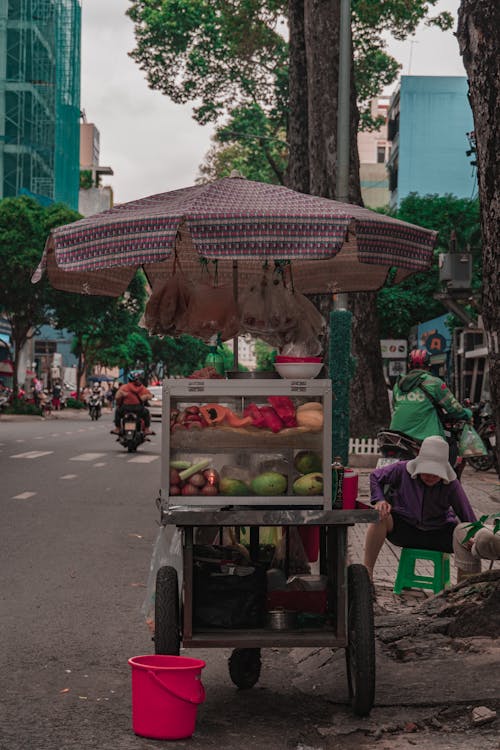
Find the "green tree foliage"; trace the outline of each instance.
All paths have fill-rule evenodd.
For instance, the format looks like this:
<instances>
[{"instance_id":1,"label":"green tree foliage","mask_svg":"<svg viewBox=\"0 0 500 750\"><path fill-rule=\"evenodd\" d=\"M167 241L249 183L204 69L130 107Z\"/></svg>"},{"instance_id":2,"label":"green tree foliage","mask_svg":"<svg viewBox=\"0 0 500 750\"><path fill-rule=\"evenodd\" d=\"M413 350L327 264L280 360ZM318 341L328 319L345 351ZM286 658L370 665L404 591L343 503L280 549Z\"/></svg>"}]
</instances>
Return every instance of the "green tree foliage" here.
<instances>
[{"instance_id":1,"label":"green tree foliage","mask_svg":"<svg viewBox=\"0 0 500 750\"><path fill-rule=\"evenodd\" d=\"M275 371L273 366L277 352L277 350L261 340L255 340L255 348L256 362L257 364L256 369L260 371Z\"/></svg>"},{"instance_id":2,"label":"green tree foliage","mask_svg":"<svg viewBox=\"0 0 500 750\"><path fill-rule=\"evenodd\" d=\"M235 168L249 179L276 184L283 184L287 158L287 147L285 133L281 126L281 117L274 121L257 103L246 107L241 107L233 110L226 125L218 128L212 139L213 144L200 168L200 182L228 176Z\"/></svg>"},{"instance_id":3,"label":"green tree foliage","mask_svg":"<svg viewBox=\"0 0 500 750\"><path fill-rule=\"evenodd\" d=\"M282 182L286 152L283 135L287 130L288 106L288 49L286 38L287 0L133 0L128 11L135 28L136 45L131 55L145 73L150 87L161 91L176 103L194 102L193 116L199 123L218 122L225 116L227 122L216 131L215 139L225 153L219 162L210 154L202 168L202 177L224 176L230 156L237 158L230 168L238 168L248 177L270 176L270 182ZM431 18L430 13L437 0L352 0L352 17L355 75L363 127L377 127L380 123L373 120L370 111L370 100L396 79L400 64L387 53L384 35L388 32L401 40L413 33L421 20L447 30L453 22L449 13L443 13ZM240 149L228 151L228 145L240 144Z\"/></svg>"},{"instance_id":4,"label":"green tree foliage","mask_svg":"<svg viewBox=\"0 0 500 750\"><path fill-rule=\"evenodd\" d=\"M473 293L479 292L481 285L481 250L479 212L479 204L477 200L462 199L449 195L442 196L434 195L421 196L411 194L401 201L399 209L395 214L396 218L424 227L438 231L439 235L432 268L424 273L415 274L408 279L396 285L387 284L378 294L377 301L382 337L387 338L399 337L406 338L411 327L416 324L444 314L446 310L439 300L434 299L434 294L441 291L438 266L438 254L449 250L452 232L456 233L457 250L470 250L473 255Z\"/></svg>"},{"instance_id":5,"label":"green tree foliage","mask_svg":"<svg viewBox=\"0 0 500 750\"><path fill-rule=\"evenodd\" d=\"M36 268L41 257L47 235L53 227L74 221L81 216L62 204L54 204L48 207L43 207L34 199L24 196L0 200L0 266L2 270L0 277L0 309L11 325L14 354L14 391L17 392L17 368L21 349L40 325L50 322L49 284L45 278L35 286L31 282L31 277Z\"/></svg>"},{"instance_id":6,"label":"green tree foliage","mask_svg":"<svg viewBox=\"0 0 500 750\"><path fill-rule=\"evenodd\" d=\"M132 281L126 293L118 298L80 295L56 290L51 290L52 322L56 328L65 329L74 334L73 351L78 358L77 375L77 385L84 370L90 371L94 365L115 366L127 368L133 367L137 360L149 359L150 351L141 334L138 323L143 311L146 296L145 281L142 273L138 273Z\"/></svg>"},{"instance_id":7,"label":"green tree foliage","mask_svg":"<svg viewBox=\"0 0 500 750\"><path fill-rule=\"evenodd\" d=\"M209 346L199 339L183 334L176 338L169 336L149 336L148 340L152 351L152 355L148 372L150 376L154 376L158 378L173 376L181 376L186 377L196 370L201 369L209 352Z\"/></svg>"}]
</instances>

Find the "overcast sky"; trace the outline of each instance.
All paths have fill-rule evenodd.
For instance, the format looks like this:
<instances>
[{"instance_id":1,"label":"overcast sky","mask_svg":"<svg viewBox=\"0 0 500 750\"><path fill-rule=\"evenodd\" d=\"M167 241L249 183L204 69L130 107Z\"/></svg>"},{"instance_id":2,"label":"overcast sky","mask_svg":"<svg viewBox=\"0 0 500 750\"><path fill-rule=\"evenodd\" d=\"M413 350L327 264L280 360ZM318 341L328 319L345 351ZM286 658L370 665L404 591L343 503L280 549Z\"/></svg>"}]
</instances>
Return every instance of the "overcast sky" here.
<instances>
[{"instance_id":1,"label":"overcast sky","mask_svg":"<svg viewBox=\"0 0 500 750\"><path fill-rule=\"evenodd\" d=\"M86 111L87 119L99 128L101 139L101 165L113 167L114 176L107 179L114 189L116 202L124 202L140 197L191 185L198 172L198 167L210 145L211 128L199 126L192 118L190 105L175 105L160 93L149 89L143 74L127 53L134 48L133 27L125 12L130 3L126 0L82 0L82 83L81 106ZM422 25L415 36L413 44L389 41L389 50L402 65L402 73L416 75L465 75L456 40L452 33L429 29ZM436 9L450 11L456 16L460 0L440 0Z\"/></svg>"}]
</instances>

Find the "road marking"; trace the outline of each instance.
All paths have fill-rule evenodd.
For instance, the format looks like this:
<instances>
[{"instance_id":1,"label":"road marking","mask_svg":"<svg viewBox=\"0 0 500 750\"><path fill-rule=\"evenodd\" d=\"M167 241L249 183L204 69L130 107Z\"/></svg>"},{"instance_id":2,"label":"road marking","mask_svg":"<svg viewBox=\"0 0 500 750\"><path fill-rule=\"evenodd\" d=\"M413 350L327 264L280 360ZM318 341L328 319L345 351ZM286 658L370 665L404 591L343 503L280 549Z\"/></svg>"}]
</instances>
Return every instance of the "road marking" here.
<instances>
[{"instance_id":1,"label":"road marking","mask_svg":"<svg viewBox=\"0 0 500 750\"><path fill-rule=\"evenodd\" d=\"M16 441L14 442L21 443L25 442L25 440L23 439L16 439Z\"/></svg>"},{"instance_id":2,"label":"road marking","mask_svg":"<svg viewBox=\"0 0 500 750\"><path fill-rule=\"evenodd\" d=\"M53 433L52 432L51 437L58 437L59 435L59 433Z\"/></svg>"},{"instance_id":3,"label":"road marking","mask_svg":"<svg viewBox=\"0 0 500 750\"><path fill-rule=\"evenodd\" d=\"M44 439L44 436L37 436L33 439L35 439L39 440Z\"/></svg>"},{"instance_id":4,"label":"road marking","mask_svg":"<svg viewBox=\"0 0 500 750\"><path fill-rule=\"evenodd\" d=\"M102 463L97 463L93 464L93 467L102 467L106 466L106 463L104 462L100 462Z\"/></svg>"},{"instance_id":5,"label":"road marking","mask_svg":"<svg viewBox=\"0 0 500 750\"><path fill-rule=\"evenodd\" d=\"M69 460L76 461L92 461L97 459L107 454L103 453L85 453L79 455L75 457L70 458Z\"/></svg>"},{"instance_id":6,"label":"road marking","mask_svg":"<svg viewBox=\"0 0 500 750\"><path fill-rule=\"evenodd\" d=\"M134 463L149 463L159 458L159 456L155 455L141 455L128 460L130 461L127 462Z\"/></svg>"},{"instance_id":7,"label":"road marking","mask_svg":"<svg viewBox=\"0 0 500 750\"><path fill-rule=\"evenodd\" d=\"M72 474L68 474L60 477L60 479L68 480L69 479L74 479L78 477L78 475Z\"/></svg>"},{"instance_id":8,"label":"road marking","mask_svg":"<svg viewBox=\"0 0 500 750\"><path fill-rule=\"evenodd\" d=\"M22 500L27 499L37 494L34 492L25 492L13 497L12 499L18 499Z\"/></svg>"},{"instance_id":9,"label":"road marking","mask_svg":"<svg viewBox=\"0 0 500 750\"><path fill-rule=\"evenodd\" d=\"M29 452L13 455L12 454L11 458L20 458L33 459L41 457L47 455L51 454L55 451L29 451Z\"/></svg>"}]
</instances>

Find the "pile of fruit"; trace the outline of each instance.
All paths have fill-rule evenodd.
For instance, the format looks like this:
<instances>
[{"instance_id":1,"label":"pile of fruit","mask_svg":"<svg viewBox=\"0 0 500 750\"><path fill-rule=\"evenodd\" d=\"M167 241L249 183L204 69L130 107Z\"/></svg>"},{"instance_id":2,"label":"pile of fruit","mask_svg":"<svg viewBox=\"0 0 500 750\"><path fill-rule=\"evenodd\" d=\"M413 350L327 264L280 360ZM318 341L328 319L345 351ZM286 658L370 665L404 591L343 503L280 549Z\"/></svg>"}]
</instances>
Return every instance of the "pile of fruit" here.
<instances>
[{"instance_id":1,"label":"pile of fruit","mask_svg":"<svg viewBox=\"0 0 500 750\"><path fill-rule=\"evenodd\" d=\"M219 487L220 479L217 471L209 467L210 460L205 460L194 464L187 461L172 461L170 465L170 484L169 495L174 496L182 495L187 496L201 495L204 496L213 496L219 494Z\"/></svg>"},{"instance_id":2,"label":"pile of fruit","mask_svg":"<svg viewBox=\"0 0 500 750\"><path fill-rule=\"evenodd\" d=\"M276 434L286 428L300 427L305 428L309 431L320 431L323 427L323 407L321 403L315 402L310 402L300 405L296 408L293 401L289 398L284 396L269 396L266 405L248 404L241 417L229 408L220 404L212 403L201 405L191 405L182 410L172 410L170 417L170 431L197 430L209 427L226 426L237 428L252 427L269 430Z\"/></svg>"},{"instance_id":3,"label":"pile of fruit","mask_svg":"<svg viewBox=\"0 0 500 750\"><path fill-rule=\"evenodd\" d=\"M293 494L302 496L319 495L323 494L323 485L322 462L320 455L311 451L302 451L297 453L294 459L294 467L300 475L293 483Z\"/></svg>"}]
</instances>

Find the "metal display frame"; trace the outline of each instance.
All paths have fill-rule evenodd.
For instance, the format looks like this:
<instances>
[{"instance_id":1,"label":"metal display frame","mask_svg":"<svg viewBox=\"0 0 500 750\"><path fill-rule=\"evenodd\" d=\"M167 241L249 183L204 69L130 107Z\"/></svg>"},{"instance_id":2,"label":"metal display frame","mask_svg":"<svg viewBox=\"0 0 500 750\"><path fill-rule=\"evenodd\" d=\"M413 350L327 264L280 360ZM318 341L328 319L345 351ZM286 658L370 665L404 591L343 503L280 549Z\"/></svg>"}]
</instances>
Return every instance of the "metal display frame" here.
<instances>
[{"instance_id":1,"label":"metal display frame","mask_svg":"<svg viewBox=\"0 0 500 750\"><path fill-rule=\"evenodd\" d=\"M327 379L303 380L268 379L256 380L203 380L177 379L165 381L163 387L162 462L160 497L162 508L189 506L204 508L232 506L266 507L270 506L331 509L332 481L330 468L332 452L331 431L332 407L332 396L331 381ZM292 459L294 452L307 449L320 450L322 454L323 476L323 494L309 497L289 494L276 496L169 496L170 463L171 451L175 450L181 455L204 457L216 451L236 454L254 451L286 454L288 461L288 490L290 494L294 476ZM226 429L217 427L204 428L194 434L189 431L170 435L170 416L172 401L185 403L200 404L216 400L223 403L225 399L240 399L240 408L245 401L262 400L268 396L286 396L303 400L320 400L323 406L323 428L319 431L307 431L293 428L274 434L267 430Z\"/></svg>"}]
</instances>

